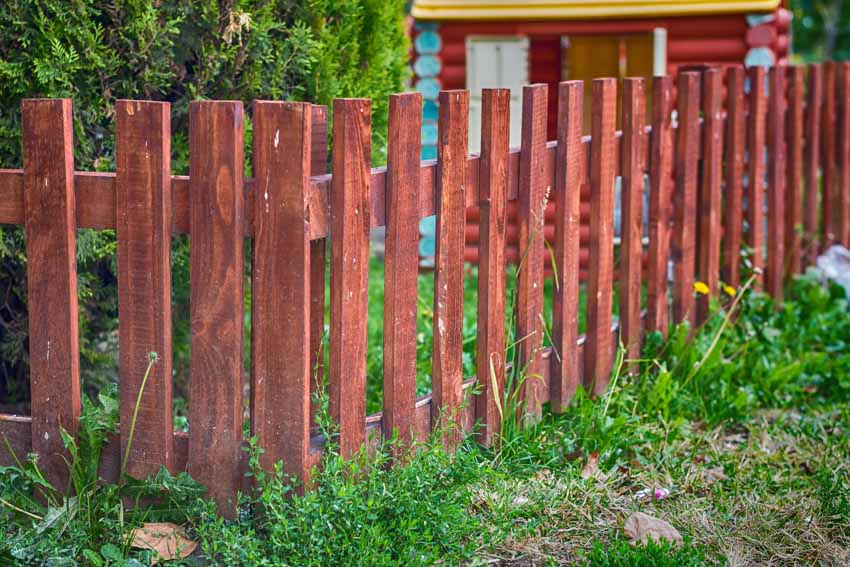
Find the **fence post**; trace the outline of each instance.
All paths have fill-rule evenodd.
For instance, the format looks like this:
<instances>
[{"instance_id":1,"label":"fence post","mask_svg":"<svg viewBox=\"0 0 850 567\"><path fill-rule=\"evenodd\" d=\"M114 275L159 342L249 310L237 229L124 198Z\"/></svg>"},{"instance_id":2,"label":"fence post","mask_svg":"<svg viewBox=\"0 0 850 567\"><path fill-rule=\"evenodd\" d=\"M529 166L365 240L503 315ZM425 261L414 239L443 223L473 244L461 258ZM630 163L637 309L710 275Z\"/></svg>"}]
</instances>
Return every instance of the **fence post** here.
<instances>
[{"instance_id":1,"label":"fence post","mask_svg":"<svg viewBox=\"0 0 850 567\"><path fill-rule=\"evenodd\" d=\"M836 231L835 220L837 203L835 197L836 172L836 62L828 61L823 64L823 89L821 141L821 211L822 237L821 244L824 249L834 243L836 239Z\"/></svg>"},{"instance_id":2,"label":"fence post","mask_svg":"<svg viewBox=\"0 0 850 567\"><path fill-rule=\"evenodd\" d=\"M368 298L371 158L371 104L369 99L335 99L334 104L333 138L334 142L331 200L331 308L330 312L329 405L331 415L339 425L339 440L340 452L343 457L349 457L359 450L365 439Z\"/></svg>"},{"instance_id":3,"label":"fence post","mask_svg":"<svg viewBox=\"0 0 850 567\"><path fill-rule=\"evenodd\" d=\"M788 185L786 189L786 218L785 245L789 258L785 272L786 278L801 271L803 266L801 245L803 225L802 218L802 188L804 124L803 120L804 78L802 66L794 66L789 68L788 102L786 126L787 144L787 162L786 175Z\"/></svg>"},{"instance_id":4,"label":"fence post","mask_svg":"<svg viewBox=\"0 0 850 567\"><path fill-rule=\"evenodd\" d=\"M754 270L764 270L764 191L765 167L764 157L765 147L765 68L758 66L748 69L750 83L748 129L748 180L747 203L748 244L751 249L751 265ZM763 275L759 272L755 280L756 287L763 285Z\"/></svg>"},{"instance_id":5,"label":"fence post","mask_svg":"<svg viewBox=\"0 0 850 567\"><path fill-rule=\"evenodd\" d=\"M820 141L821 111L823 87L823 67L819 64L809 64L808 69L807 94L805 113L806 118L804 160L805 164L804 227L804 241L805 249L804 260L807 265L813 265L819 252L820 241L818 208L819 204L820 182L819 170L820 166Z\"/></svg>"},{"instance_id":6,"label":"fence post","mask_svg":"<svg viewBox=\"0 0 850 567\"><path fill-rule=\"evenodd\" d=\"M694 323L694 301L695 245L697 182L697 169L699 157L700 127L699 121L700 103L700 74L696 72L681 72L678 79L678 120L675 167L674 224L672 244L674 277L673 282L673 314L675 324L687 320Z\"/></svg>"},{"instance_id":7,"label":"fence post","mask_svg":"<svg viewBox=\"0 0 850 567\"><path fill-rule=\"evenodd\" d=\"M741 247L743 223L743 178L745 147L746 141L744 95L745 72L742 66L728 68L727 75L727 108L725 162L725 210L723 232L724 256L724 276L725 283L737 289L740 284Z\"/></svg>"},{"instance_id":8,"label":"fence post","mask_svg":"<svg viewBox=\"0 0 850 567\"><path fill-rule=\"evenodd\" d=\"M391 94L389 106L386 208L387 212L385 254L383 363L383 419L382 426L384 437L390 440L396 431L402 444L407 445L414 439L414 419L416 391L416 368L418 285L419 200L422 98L420 93Z\"/></svg>"},{"instance_id":9,"label":"fence post","mask_svg":"<svg viewBox=\"0 0 850 567\"><path fill-rule=\"evenodd\" d=\"M323 386L323 379L325 375L324 360L325 324L325 298L327 239L322 238L310 241L310 354L311 374L310 387L311 409L311 423L315 420L317 395ZM328 107L323 105L311 105L311 159L310 176L324 175L327 171L328 149Z\"/></svg>"},{"instance_id":10,"label":"fence post","mask_svg":"<svg viewBox=\"0 0 850 567\"><path fill-rule=\"evenodd\" d=\"M116 191L118 263L119 342L119 370L122 460L130 446L125 472L137 478L155 474L162 465L173 472L171 299L171 205L170 104L159 102L121 100L116 103ZM149 362L148 357L151 352L157 353L158 360L153 364L146 382L144 378ZM138 415L132 440L129 435L138 399Z\"/></svg>"},{"instance_id":11,"label":"fence post","mask_svg":"<svg viewBox=\"0 0 850 567\"><path fill-rule=\"evenodd\" d=\"M262 447L261 466L270 471L277 461L283 461L283 471L305 483L309 482L311 349L310 344L310 245L307 208L309 198L312 124L311 104L257 100L254 104L253 165L256 180L252 280L252 425Z\"/></svg>"},{"instance_id":12,"label":"fence post","mask_svg":"<svg viewBox=\"0 0 850 567\"><path fill-rule=\"evenodd\" d=\"M523 87L523 112L518 194L518 247L519 263L517 279L516 341L519 356L515 358L515 377L521 372L527 377L520 385L519 398L525 406L518 411L528 418L537 419L541 413L540 385L542 377L541 352L542 339L544 224L544 216L548 197L544 177L544 159L547 124L547 85L538 84Z\"/></svg>"},{"instance_id":13,"label":"fence post","mask_svg":"<svg viewBox=\"0 0 850 567\"><path fill-rule=\"evenodd\" d=\"M550 395L553 412L563 412L577 389L580 378L580 367L577 343L578 335L578 300L580 281L580 194L586 178L586 158L582 142L584 81L567 81L559 84L558 118L558 137L555 184L553 195L556 210L554 247L557 278L553 298L553 352L550 360L551 366Z\"/></svg>"},{"instance_id":14,"label":"fence post","mask_svg":"<svg viewBox=\"0 0 850 567\"><path fill-rule=\"evenodd\" d=\"M836 201L837 210L836 227L836 240L846 247L850 246L850 102L848 98L850 94L850 62L844 61L839 64L837 82L838 117L837 124L838 129L837 144L837 166L839 171Z\"/></svg>"},{"instance_id":15,"label":"fence post","mask_svg":"<svg viewBox=\"0 0 850 567\"><path fill-rule=\"evenodd\" d=\"M443 442L447 448L455 447L461 438L459 413L462 401L462 364L464 289L463 263L465 239L465 186L467 182L467 159L469 92L461 91L442 91L439 96L439 120L437 176L437 218L434 287L434 321L432 367L432 428L452 424L453 429L444 435Z\"/></svg>"},{"instance_id":16,"label":"fence post","mask_svg":"<svg viewBox=\"0 0 850 567\"><path fill-rule=\"evenodd\" d=\"M80 412L80 389L75 217L72 103L70 99L27 99L22 102L22 127L28 306L32 450L39 455L39 465L46 478L59 491L65 490L68 482L68 469L64 459L66 455L60 429L76 434Z\"/></svg>"},{"instance_id":17,"label":"fence post","mask_svg":"<svg viewBox=\"0 0 850 567\"><path fill-rule=\"evenodd\" d=\"M614 196L615 160L616 151L615 138L617 95L617 79L609 78L593 79L592 89L591 160L590 164L591 202L588 279L587 284L587 338L584 347L584 381L594 395L601 395L607 390L612 361L612 307Z\"/></svg>"},{"instance_id":18,"label":"fence post","mask_svg":"<svg viewBox=\"0 0 850 567\"><path fill-rule=\"evenodd\" d=\"M785 252L784 248L785 234L785 190L786 178L785 117L785 66L775 66L770 69L769 76L770 83L768 129L768 220L766 290L775 298L778 307L783 295Z\"/></svg>"},{"instance_id":19,"label":"fence post","mask_svg":"<svg viewBox=\"0 0 850 567\"><path fill-rule=\"evenodd\" d=\"M669 219L673 154L673 137L671 113L672 107L672 79L668 76L660 76L653 79L653 91L652 130L650 154L649 238L647 281L647 329L652 332L659 332L666 337L668 331L669 319L668 286L668 265L670 257L670 232Z\"/></svg>"},{"instance_id":20,"label":"fence post","mask_svg":"<svg viewBox=\"0 0 850 567\"><path fill-rule=\"evenodd\" d=\"M190 178L190 272L191 356L189 389L190 417L188 472L204 485L215 499L220 513L227 517L236 517L235 496L241 481L240 470L242 431L242 387L244 316L243 253L244 230L243 163L243 111L241 102L196 101L189 104Z\"/></svg>"}]
</instances>

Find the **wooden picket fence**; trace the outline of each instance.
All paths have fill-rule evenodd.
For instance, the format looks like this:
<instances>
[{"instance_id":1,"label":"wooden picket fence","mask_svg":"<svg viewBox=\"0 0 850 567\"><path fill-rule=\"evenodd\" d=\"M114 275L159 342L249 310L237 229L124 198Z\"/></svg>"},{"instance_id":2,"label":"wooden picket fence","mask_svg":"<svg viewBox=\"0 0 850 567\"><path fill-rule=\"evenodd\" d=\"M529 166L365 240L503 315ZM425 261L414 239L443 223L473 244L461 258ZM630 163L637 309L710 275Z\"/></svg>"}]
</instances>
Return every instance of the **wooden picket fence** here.
<instances>
[{"instance_id":1,"label":"wooden picket fence","mask_svg":"<svg viewBox=\"0 0 850 567\"><path fill-rule=\"evenodd\" d=\"M750 246L749 262L764 272L763 289L781 299L785 278L803 269L827 243L850 241L850 63L798 67L706 69L679 73L675 90L671 77L622 81L622 131L617 131L617 80L593 81L591 136L583 136L583 83L569 80L558 87L558 141L546 141L547 86L534 84L523 89L522 148L509 149L509 92L484 90L481 155L467 154L468 91L441 92L438 160L420 162L421 96L411 92L390 97L388 167L370 169L370 101L350 98L333 102L333 175L326 174L327 109L305 103L254 101L252 178L244 175L242 102L202 101L190 103L190 176L170 175L170 108L166 102L120 101L116 107L116 173L88 173L74 170L71 100L24 100L22 106L24 170L0 170L0 223L24 225L27 239L32 417L0 415L0 431L17 454L37 453L46 476L60 482L67 476L59 427L74 432L80 412L80 391L75 228L117 230L121 422L129 423L151 351L159 355L142 397L127 469L131 475L186 470L208 487L224 514L233 515L232 496L247 485L243 435L244 238L251 238L251 428L263 449L262 466L282 460L285 471L304 479L318 460L322 440L311 421L312 368L323 345L326 250L330 253L329 401L343 456L356 451L370 434L389 436L395 430L404 442L424 435L461 405L465 390L477 380L480 393L460 413L466 429L478 422L481 442L490 443L498 430L505 369L505 308L508 218L515 224L524 267L519 271L516 322L521 364L545 379L524 382L527 412L538 416L545 401L561 412L581 382L597 394L605 391L618 339L635 358L644 334L687 319L697 325L707 314L708 296L694 296L694 282L702 281L717 295L720 280L739 287L742 243ZM173 432L171 389L171 236L190 232L191 338L189 434ZM365 415L369 228L386 226L383 414ZM418 219L437 214L432 396L416 399ZM478 208L478 376L464 381L461 364L464 287L465 210ZM543 235L548 202L554 203L551 239L559 281L554 296L552 348L541 350L545 247ZM115 479L130 428L124 428L104 456L103 477ZM620 176L622 238L615 272L614 218L616 176ZM578 336L578 297L582 268L588 296L586 335ZM613 287L619 289L619 321L612 318ZM648 216L648 246L643 243L642 216ZM649 210L642 210L645 185L649 193ZM0 450L0 465L11 458Z\"/></svg>"}]
</instances>

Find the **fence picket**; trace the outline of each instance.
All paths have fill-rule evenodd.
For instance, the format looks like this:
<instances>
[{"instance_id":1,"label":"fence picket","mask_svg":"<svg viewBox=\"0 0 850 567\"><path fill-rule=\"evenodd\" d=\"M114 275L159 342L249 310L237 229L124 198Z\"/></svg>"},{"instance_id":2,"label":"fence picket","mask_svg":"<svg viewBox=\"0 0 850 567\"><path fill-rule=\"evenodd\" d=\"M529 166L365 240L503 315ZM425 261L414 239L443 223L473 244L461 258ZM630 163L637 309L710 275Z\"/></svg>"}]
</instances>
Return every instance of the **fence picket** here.
<instances>
[{"instance_id":1,"label":"fence picket","mask_svg":"<svg viewBox=\"0 0 850 567\"><path fill-rule=\"evenodd\" d=\"M331 285L329 383L329 405L331 415L339 425L339 447L342 456L349 457L360 448L365 439L366 381L370 212L371 104L369 99L335 99L334 104L333 137L335 144L331 198Z\"/></svg>"},{"instance_id":2,"label":"fence picket","mask_svg":"<svg viewBox=\"0 0 850 567\"><path fill-rule=\"evenodd\" d=\"M243 108L240 102L197 101L190 103L189 126L190 158L190 282L191 354L189 389L189 417L190 421L188 471L197 480L206 486L216 501L219 512L228 517L236 517L235 497L240 481L239 467L242 437L242 394L244 310L243 258L244 219L243 175Z\"/></svg>"},{"instance_id":3,"label":"fence picket","mask_svg":"<svg viewBox=\"0 0 850 567\"><path fill-rule=\"evenodd\" d=\"M413 440L414 415L416 390L416 356L418 261L419 214L418 209L420 177L421 125L422 96L418 93L391 95L389 106L389 125L386 205L387 215L384 293L383 384L383 435L389 440L397 430L399 440L406 444Z\"/></svg>"},{"instance_id":4,"label":"fence picket","mask_svg":"<svg viewBox=\"0 0 850 567\"><path fill-rule=\"evenodd\" d=\"M517 198L519 203L519 254L521 259L517 279L516 335L518 353L517 364L527 377L521 385L520 397L525 405L522 411L526 417L535 418L540 416L542 400L541 395L542 358L541 352L543 326L541 321L543 308L544 211L548 198L544 177L544 158L547 123L547 85L538 84L523 87L523 107L519 181Z\"/></svg>"},{"instance_id":5,"label":"fence picket","mask_svg":"<svg viewBox=\"0 0 850 567\"><path fill-rule=\"evenodd\" d=\"M469 91L442 91L439 96L439 120L437 178L437 217L434 286L434 323L432 365L432 395L431 414L433 427L455 424L442 440L447 447L454 447L461 439L459 412L462 400L462 370L464 286L465 187L467 176L467 152L469 101Z\"/></svg>"},{"instance_id":6,"label":"fence picket","mask_svg":"<svg viewBox=\"0 0 850 567\"><path fill-rule=\"evenodd\" d=\"M697 171L699 155L700 133L699 117L700 109L700 74L696 72L681 72L678 78L678 121L675 166L674 209L674 226L672 242L673 270L673 315L675 324L688 320L694 322L694 304L695 244L697 185Z\"/></svg>"},{"instance_id":7,"label":"fence picket","mask_svg":"<svg viewBox=\"0 0 850 567\"><path fill-rule=\"evenodd\" d=\"M578 306L580 263L580 212L581 190L586 178L586 158L582 142L584 81L567 81L559 84L558 119L558 143L556 161L556 174L553 199L556 204L555 235L554 250L558 281L554 288L553 301L553 352L551 358L550 398L554 412L564 411L577 388L580 378L580 362L577 344L578 334Z\"/></svg>"},{"instance_id":8,"label":"fence picket","mask_svg":"<svg viewBox=\"0 0 850 567\"><path fill-rule=\"evenodd\" d=\"M125 472L137 478L155 474L162 465L173 472L172 369L171 316L171 202L170 107L168 103L121 100L116 103L116 190L118 266L120 423L127 425L121 430L121 455L130 448ZM152 367L146 383L144 379L151 351L157 353L158 360ZM128 436L138 400L138 414L132 439Z\"/></svg>"},{"instance_id":9,"label":"fence picket","mask_svg":"<svg viewBox=\"0 0 850 567\"><path fill-rule=\"evenodd\" d=\"M617 95L616 78L594 79L592 86L593 99L592 104L590 182L591 186L590 259L587 287L587 329L584 356L584 381L594 395L601 395L607 389L612 361L612 336L611 332L612 312L613 246L615 155L615 138Z\"/></svg>"},{"instance_id":10,"label":"fence picket","mask_svg":"<svg viewBox=\"0 0 850 567\"><path fill-rule=\"evenodd\" d=\"M638 359L640 355L641 329L641 278L643 251L642 242L642 216L643 210L645 141L645 115L644 78L626 78L623 82L623 100L621 168L622 173L621 192L621 231L619 289L619 305L620 339L626 349L625 358L632 360Z\"/></svg>"},{"instance_id":11,"label":"fence picket","mask_svg":"<svg viewBox=\"0 0 850 567\"><path fill-rule=\"evenodd\" d=\"M802 190L804 123L803 105L804 97L804 75L802 66L789 67L788 80L788 102L786 118L787 160L786 175L787 181L786 196L785 246L788 256L785 272L786 278L801 272L803 267L802 252L802 233L803 227L802 214Z\"/></svg>"},{"instance_id":12,"label":"fence picket","mask_svg":"<svg viewBox=\"0 0 850 567\"><path fill-rule=\"evenodd\" d=\"M647 327L649 331L659 332L666 336L669 323L668 281L668 265L670 257L670 211L671 181L673 158L673 134L671 114L672 108L672 79L668 76L653 78L652 132L650 154L649 236L647 282Z\"/></svg>"},{"instance_id":13,"label":"fence picket","mask_svg":"<svg viewBox=\"0 0 850 567\"><path fill-rule=\"evenodd\" d=\"M782 300L784 279L785 203L786 167L785 128L785 66L775 66L770 69L769 80L768 153L768 220L767 243L766 289L778 302Z\"/></svg>"},{"instance_id":14,"label":"fence picket","mask_svg":"<svg viewBox=\"0 0 850 567\"><path fill-rule=\"evenodd\" d=\"M836 236L835 216L837 203L835 198L836 172L836 62L828 61L823 64L823 85L821 141L821 206L821 246L825 248L834 243Z\"/></svg>"},{"instance_id":15,"label":"fence picket","mask_svg":"<svg viewBox=\"0 0 850 567\"><path fill-rule=\"evenodd\" d=\"M748 161L747 218L747 233L751 256L751 267L758 273L754 283L760 287L763 283L763 276L760 272L764 267L764 229L765 125L766 106L765 99L765 67L750 67L749 72L750 87L748 127L748 145L747 149Z\"/></svg>"},{"instance_id":16,"label":"fence picket","mask_svg":"<svg viewBox=\"0 0 850 567\"><path fill-rule=\"evenodd\" d=\"M62 491L68 482L68 469L64 459L66 455L60 431L64 429L73 435L77 430L80 413L80 392L76 241L72 106L71 99L26 99L22 103L23 181L27 270L32 451L39 455L39 466L46 479Z\"/></svg>"},{"instance_id":17,"label":"fence picket","mask_svg":"<svg viewBox=\"0 0 850 567\"><path fill-rule=\"evenodd\" d=\"M804 256L806 264L812 264L818 255L821 241L819 228L820 160L823 80L823 67L819 64L810 64L808 68L807 90L805 114L806 118L804 160L805 164L804 227Z\"/></svg>"},{"instance_id":18,"label":"fence picket","mask_svg":"<svg viewBox=\"0 0 850 567\"><path fill-rule=\"evenodd\" d=\"M322 238L310 241L310 355L311 373L310 388L311 410L311 422L315 420L319 390L322 386L325 373L324 362L325 320L325 298L327 239ZM311 177L327 173L328 147L328 108L323 105L312 105L311 128L312 132L311 149L311 164L310 171Z\"/></svg>"},{"instance_id":19,"label":"fence picket","mask_svg":"<svg viewBox=\"0 0 850 567\"><path fill-rule=\"evenodd\" d=\"M838 183L835 201L837 210L835 222L836 230L836 241L846 247L850 247L850 100L850 62L844 61L838 64L837 89L836 97L838 102L837 139L837 151Z\"/></svg>"},{"instance_id":20,"label":"fence picket","mask_svg":"<svg viewBox=\"0 0 850 567\"><path fill-rule=\"evenodd\" d=\"M743 223L743 179L745 148L746 141L744 95L745 71L741 66L728 68L727 75L727 108L725 162L725 208L723 232L724 282L737 289L740 284L741 247Z\"/></svg>"}]
</instances>

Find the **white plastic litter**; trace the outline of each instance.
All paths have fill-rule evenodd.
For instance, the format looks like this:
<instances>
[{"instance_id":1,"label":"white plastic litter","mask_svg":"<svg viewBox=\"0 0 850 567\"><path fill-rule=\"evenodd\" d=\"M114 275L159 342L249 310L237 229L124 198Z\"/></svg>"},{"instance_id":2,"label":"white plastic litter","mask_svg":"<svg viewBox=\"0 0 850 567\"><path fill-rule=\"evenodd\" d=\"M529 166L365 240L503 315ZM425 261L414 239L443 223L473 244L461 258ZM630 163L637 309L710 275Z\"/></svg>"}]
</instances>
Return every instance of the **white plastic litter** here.
<instances>
[{"instance_id":1,"label":"white plastic litter","mask_svg":"<svg viewBox=\"0 0 850 567\"><path fill-rule=\"evenodd\" d=\"M850 298L850 250L840 245L833 245L823 254L818 256L816 264L825 278L829 278L843 287L849 300Z\"/></svg>"}]
</instances>

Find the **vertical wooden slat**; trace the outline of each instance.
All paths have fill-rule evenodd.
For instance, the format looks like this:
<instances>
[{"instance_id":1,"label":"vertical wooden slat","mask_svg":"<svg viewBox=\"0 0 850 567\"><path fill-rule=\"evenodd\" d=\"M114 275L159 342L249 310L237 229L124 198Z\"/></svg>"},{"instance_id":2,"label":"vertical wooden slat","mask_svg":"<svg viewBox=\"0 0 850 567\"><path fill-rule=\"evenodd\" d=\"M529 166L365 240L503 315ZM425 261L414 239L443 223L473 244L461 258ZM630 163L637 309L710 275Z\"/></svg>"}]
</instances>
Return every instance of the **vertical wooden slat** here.
<instances>
[{"instance_id":1,"label":"vertical wooden slat","mask_svg":"<svg viewBox=\"0 0 850 567\"><path fill-rule=\"evenodd\" d=\"M644 160L646 153L644 147L645 113L644 78L626 78L623 82L623 130L621 160L622 181L621 190L621 233L619 287L619 316L621 341L626 349L626 358L634 360L640 357L641 328L642 324L640 313L641 307L642 235L642 213L644 182Z\"/></svg>"},{"instance_id":2,"label":"vertical wooden slat","mask_svg":"<svg viewBox=\"0 0 850 567\"><path fill-rule=\"evenodd\" d=\"M837 204L835 196L836 172L836 62L828 61L823 64L823 90L821 140L821 169L822 173L821 182L821 244L824 249L836 240L836 225L835 220Z\"/></svg>"},{"instance_id":3,"label":"vertical wooden slat","mask_svg":"<svg viewBox=\"0 0 850 567\"><path fill-rule=\"evenodd\" d=\"M693 323L695 256L696 204L697 196L697 173L700 139L699 115L700 111L700 75L696 72L681 72L678 78L678 121L675 166L674 225L672 244L673 268L673 316L676 324L687 320Z\"/></svg>"},{"instance_id":4,"label":"vertical wooden slat","mask_svg":"<svg viewBox=\"0 0 850 567\"><path fill-rule=\"evenodd\" d=\"M370 212L371 106L369 99L335 99L334 104L333 138L334 142L331 200L331 305L330 315L329 402L331 416L339 425L339 443L341 456L348 457L358 450L365 439L366 354L367 340Z\"/></svg>"},{"instance_id":5,"label":"vertical wooden slat","mask_svg":"<svg viewBox=\"0 0 850 567\"><path fill-rule=\"evenodd\" d=\"M307 483L309 470L310 388L311 371L310 348L310 254L307 207L309 194L312 112L309 104L271 101L255 101L254 106L253 160L257 193L254 203L254 223L252 289L252 428L265 452L261 456L261 465L267 470L282 460L284 472Z\"/></svg>"},{"instance_id":6,"label":"vertical wooden slat","mask_svg":"<svg viewBox=\"0 0 850 567\"><path fill-rule=\"evenodd\" d=\"M668 281L668 269L670 246L669 208L671 193L671 181L673 158L673 135L671 114L672 108L672 78L667 76L653 78L652 132L650 154L649 236L647 280L647 330L655 332L659 332L666 336L669 322Z\"/></svg>"},{"instance_id":7,"label":"vertical wooden slat","mask_svg":"<svg viewBox=\"0 0 850 567\"><path fill-rule=\"evenodd\" d=\"M785 66L775 66L770 69L769 80L768 150L768 214L766 284L766 289L778 302L782 302L783 290L785 253L784 249L785 233L785 180L786 168L785 141Z\"/></svg>"},{"instance_id":8,"label":"vertical wooden slat","mask_svg":"<svg viewBox=\"0 0 850 567\"><path fill-rule=\"evenodd\" d=\"M311 420L315 419L317 395L318 391L323 385L324 371L325 308L326 244L326 238L311 241L310 246L310 361L311 367L310 394L311 398ZM328 147L328 118L327 105L312 105L312 116L311 165L310 172L311 176L321 175L327 173Z\"/></svg>"},{"instance_id":9,"label":"vertical wooden slat","mask_svg":"<svg viewBox=\"0 0 850 567\"><path fill-rule=\"evenodd\" d=\"M467 173L467 154L469 95L468 90L442 91L439 96L439 116L437 180L437 214L434 295L434 324L432 366L432 425L436 427L452 423L459 424L446 433L444 441L447 447L453 447L460 440L459 411L462 400L462 364L464 287L463 262L465 239L465 189Z\"/></svg>"},{"instance_id":10,"label":"vertical wooden slat","mask_svg":"<svg viewBox=\"0 0 850 567\"><path fill-rule=\"evenodd\" d=\"M803 228L802 191L804 125L803 121L804 77L802 66L789 67L788 80L788 100L786 124L787 154L787 167L785 247L788 258L785 273L786 277L801 272L802 268L802 232Z\"/></svg>"},{"instance_id":11,"label":"vertical wooden slat","mask_svg":"<svg viewBox=\"0 0 850 567\"><path fill-rule=\"evenodd\" d=\"M722 104L723 91L722 74L720 68L712 68L705 71L702 76L703 133L701 182L698 189L698 230L697 234L698 248L697 272L699 280L706 284L710 294L699 295L697 299L695 323L700 324L708 317L710 296L717 292L720 272L720 233L722 165L722 143L723 137Z\"/></svg>"},{"instance_id":12,"label":"vertical wooden slat","mask_svg":"<svg viewBox=\"0 0 850 567\"><path fill-rule=\"evenodd\" d=\"M480 392L475 399L475 415L479 425L479 441L489 447L501 428L501 411L504 388L505 360L505 298L506 288L505 265L505 240L507 197L510 112L510 91L506 89L483 89L482 94L482 118L481 151L479 163L479 189L480 225L478 278L477 347L477 379Z\"/></svg>"},{"instance_id":13,"label":"vertical wooden slat","mask_svg":"<svg viewBox=\"0 0 850 567\"><path fill-rule=\"evenodd\" d=\"M215 499L220 513L232 517L236 515L235 496L240 479L239 468L242 434L242 392L244 311L243 258L244 221L243 172L243 108L240 102L197 101L190 103L190 280L191 356L189 389L190 417L188 472L206 487ZM254 317L254 330L258 318Z\"/></svg>"},{"instance_id":14,"label":"vertical wooden slat","mask_svg":"<svg viewBox=\"0 0 850 567\"><path fill-rule=\"evenodd\" d=\"M25 229L27 256L27 286L28 304L32 450L39 455L39 466L46 478L58 489L64 490L68 479L61 428L73 434L77 431L80 408L80 389L75 217L72 103L70 99L27 99L22 102L22 130L24 177Z\"/></svg>"},{"instance_id":15,"label":"vertical wooden slat","mask_svg":"<svg viewBox=\"0 0 850 567\"><path fill-rule=\"evenodd\" d=\"M170 104L121 100L116 103L116 190L118 265L119 342L119 369L122 457L130 444L126 472L137 479L156 473L162 465L173 472L171 301L171 223ZM150 352L157 352L158 360L152 367L140 399L133 437L129 439L130 425L149 362Z\"/></svg>"},{"instance_id":16,"label":"vertical wooden slat","mask_svg":"<svg viewBox=\"0 0 850 567\"><path fill-rule=\"evenodd\" d=\"M725 169L725 192L723 238L724 263L723 276L726 284L736 288L740 285L740 257L743 223L743 178L745 147L746 140L744 94L745 72L741 66L728 68L727 75L727 103Z\"/></svg>"},{"instance_id":17,"label":"vertical wooden slat","mask_svg":"<svg viewBox=\"0 0 850 567\"><path fill-rule=\"evenodd\" d=\"M587 285L587 329L584 356L584 381L594 395L601 395L607 389L612 361L612 342L611 325L612 321L614 190L616 164L615 159L615 138L617 95L616 78L593 79L592 88L593 97L592 104L590 183L591 194L590 199L591 205L588 278Z\"/></svg>"},{"instance_id":18,"label":"vertical wooden slat","mask_svg":"<svg viewBox=\"0 0 850 567\"><path fill-rule=\"evenodd\" d=\"M836 240L846 247L850 246L850 99L850 62L844 61L839 64L836 95L838 103L837 138L837 154L838 182L836 200Z\"/></svg>"},{"instance_id":19,"label":"vertical wooden slat","mask_svg":"<svg viewBox=\"0 0 850 567\"><path fill-rule=\"evenodd\" d=\"M556 211L554 252L559 281L554 290L553 301L553 341L554 351L551 360L550 398L554 412L563 412L575 392L580 379L579 358L577 345L578 331L578 303L580 263L580 193L586 178L586 161L581 139L583 130L583 81L567 81L559 84L558 119L558 138L555 185L553 195Z\"/></svg>"},{"instance_id":20,"label":"vertical wooden slat","mask_svg":"<svg viewBox=\"0 0 850 567\"><path fill-rule=\"evenodd\" d=\"M517 292L516 339L518 343L518 366L526 375L520 396L525 406L522 410L527 417L534 418L539 417L541 409L540 388L542 373L541 361L543 293L544 213L548 197L544 177L544 159L547 123L547 85L537 84L523 87L521 155L518 191L519 211L519 252L521 259L518 275Z\"/></svg>"},{"instance_id":21,"label":"vertical wooden slat","mask_svg":"<svg viewBox=\"0 0 850 567\"><path fill-rule=\"evenodd\" d=\"M765 93L765 67L751 67L749 71L750 92L749 97L748 138L748 176L747 207L748 243L751 249L751 266L758 274L755 280L760 287L763 281L762 271L764 267L764 229L765 125L766 104Z\"/></svg>"},{"instance_id":22,"label":"vertical wooden slat","mask_svg":"<svg viewBox=\"0 0 850 567\"><path fill-rule=\"evenodd\" d=\"M388 139L387 190L386 195L387 221L385 251L383 366L383 435L390 439L396 431L401 441L407 445L413 438L413 433L416 386L416 355L419 216L418 211L421 139L420 135L422 98L420 93L390 95Z\"/></svg>"},{"instance_id":23,"label":"vertical wooden slat","mask_svg":"<svg viewBox=\"0 0 850 567\"><path fill-rule=\"evenodd\" d=\"M805 116L805 146L804 150L805 174L804 215L803 219L804 227L804 260L806 265L813 264L819 252L820 241L819 232L819 217L818 213L820 188L820 136L823 82L823 67L819 64L810 64L808 68L808 73Z\"/></svg>"}]
</instances>

